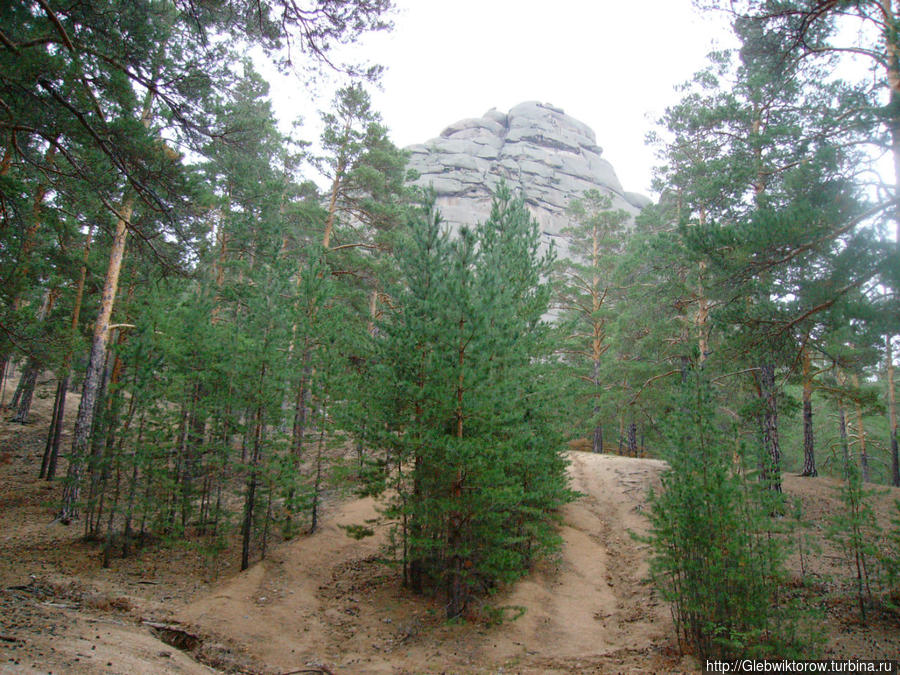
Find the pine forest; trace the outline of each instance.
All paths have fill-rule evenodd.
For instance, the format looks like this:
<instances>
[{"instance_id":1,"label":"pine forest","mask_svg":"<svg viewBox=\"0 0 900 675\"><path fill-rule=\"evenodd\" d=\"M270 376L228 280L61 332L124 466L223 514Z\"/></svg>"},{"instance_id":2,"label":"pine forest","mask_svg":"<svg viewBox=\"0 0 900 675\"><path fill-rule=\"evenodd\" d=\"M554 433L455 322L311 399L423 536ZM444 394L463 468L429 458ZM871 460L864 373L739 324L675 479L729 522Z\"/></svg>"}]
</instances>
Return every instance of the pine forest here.
<instances>
[{"instance_id":1,"label":"pine forest","mask_svg":"<svg viewBox=\"0 0 900 675\"><path fill-rule=\"evenodd\" d=\"M891 659L900 668L900 469L895 375L900 341L900 5L889 0L694 0L693 12L727 32L696 73L686 69L665 112L641 127L654 156L651 199L570 176L576 159L597 176L601 150L560 110L543 103L461 121L425 145L400 148L377 103L391 96L389 67L366 40L403 38L404 10L389 0L9 0L0 9L0 672L142 673L709 672L711 659ZM292 99L319 111L283 122L271 74L292 78ZM425 99L402 101L411 115L428 109ZM643 16L621 30L637 40Z\"/></svg>"}]
</instances>

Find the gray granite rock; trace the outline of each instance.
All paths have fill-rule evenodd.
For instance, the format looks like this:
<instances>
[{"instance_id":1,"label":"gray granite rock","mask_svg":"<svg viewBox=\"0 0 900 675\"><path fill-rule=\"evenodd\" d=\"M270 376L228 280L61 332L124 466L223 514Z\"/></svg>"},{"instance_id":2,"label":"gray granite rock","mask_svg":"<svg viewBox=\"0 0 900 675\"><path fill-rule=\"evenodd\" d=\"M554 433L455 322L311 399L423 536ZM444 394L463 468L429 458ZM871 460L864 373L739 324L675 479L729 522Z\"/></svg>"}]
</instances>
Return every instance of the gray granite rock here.
<instances>
[{"instance_id":1,"label":"gray granite rock","mask_svg":"<svg viewBox=\"0 0 900 675\"><path fill-rule=\"evenodd\" d=\"M481 117L461 120L446 127L437 138L408 148L411 153L409 167L419 174L413 184L433 187L437 195L437 205L447 223L454 227L484 220L489 215L492 191L502 178L513 188L524 191L527 205L543 228L547 242L554 240L561 254L565 254L565 239L559 233L570 224L567 210L571 200L580 198L586 189L595 189L612 196L614 207L624 209L633 216L651 202L647 197L631 192L625 192L610 163L604 159L593 130L585 124L565 114L562 109L543 103L528 101L515 106L507 114L492 108Z\"/></svg>"},{"instance_id":2,"label":"gray granite rock","mask_svg":"<svg viewBox=\"0 0 900 675\"><path fill-rule=\"evenodd\" d=\"M626 201L635 207L642 210L644 208L652 204L652 200L647 196L640 193L632 192L625 192L624 197Z\"/></svg>"}]
</instances>

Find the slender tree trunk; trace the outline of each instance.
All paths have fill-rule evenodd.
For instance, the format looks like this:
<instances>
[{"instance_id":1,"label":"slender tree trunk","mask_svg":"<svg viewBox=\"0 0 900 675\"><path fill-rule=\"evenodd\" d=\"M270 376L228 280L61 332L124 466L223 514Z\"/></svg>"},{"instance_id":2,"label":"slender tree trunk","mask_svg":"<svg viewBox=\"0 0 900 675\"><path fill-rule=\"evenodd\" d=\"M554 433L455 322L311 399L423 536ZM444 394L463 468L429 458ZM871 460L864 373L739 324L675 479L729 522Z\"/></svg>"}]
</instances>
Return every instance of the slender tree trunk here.
<instances>
[{"instance_id":1,"label":"slender tree trunk","mask_svg":"<svg viewBox=\"0 0 900 675\"><path fill-rule=\"evenodd\" d=\"M322 409L322 416L321 427L317 444L316 455L316 470L314 482L311 509L311 518L309 534L314 533L317 529L318 524L319 506L322 478L322 473L327 417L327 413L324 403Z\"/></svg>"},{"instance_id":2,"label":"slender tree trunk","mask_svg":"<svg viewBox=\"0 0 900 675\"><path fill-rule=\"evenodd\" d=\"M704 275L707 266L705 261L699 262L698 287L698 299L696 319L695 318L698 335L699 363L702 365L705 361L709 352L708 339L708 329L709 305L704 288ZM704 219L702 212L701 214L701 224Z\"/></svg>"},{"instance_id":3,"label":"slender tree trunk","mask_svg":"<svg viewBox=\"0 0 900 675\"><path fill-rule=\"evenodd\" d=\"M415 404L415 414L413 427L416 431L414 460L413 461L413 479L411 501L413 506L411 516L406 527L406 538L404 542L404 548L407 553L409 570L408 574L409 586L414 592L419 593L423 592L425 563L419 542L421 538L423 527L418 509L421 502L423 475L422 441L421 436L422 423L424 411L422 404L426 382L426 368L428 349L426 345L420 345L421 356L417 378L417 386L419 390L419 396ZM398 470L402 469L400 460L398 456ZM413 540L407 545L407 539Z\"/></svg>"},{"instance_id":4,"label":"slender tree trunk","mask_svg":"<svg viewBox=\"0 0 900 675\"><path fill-rule=\"evenodd\" d=\"M618 434L617 452L620 456L624 454L625 430L625 423L624 410L622 410L619 415Z\"/></svg>"},{"instance_id":5,"label":"slender tree trunk","mask_svg":"<svg viewBox=\"0 0 900 675\"><path fill-rule=\"evenodd\" d=\"M337 201L345 171L347 167L347 161L343 153L346 151L342 148L340 157L337 164L333 181L329 200L328 213L326 221L322 244L324 249L328 250L333 229L337 206ZM345 139L349 133L351 126L351 120L348 118L345 125L344 132Z\"/></svg>"},{"instance_id":6,"label":"slender tree trunk","mask_svg":"<svg viewBox=\"0 0 900 675\"><path fill-rule=\"evenodd\" d=\"M120 497L121 479L121 467L118 455L115 459L115 484L113 496L113 502L109 511L105 541L104 545L102 567L107 569L110 565L114 539L114 527L115 517Z\"/></svg>"},{"instance_id":7,"label":"slender tree trunk","mask_svg":"<svg viewBox=\"0 0 900 675\"><path fill-rule=\"evenodd\" d=\"M254 436L252 456L244 509L242 528L242 542L241 571L245 570L249 567L250 547L252 535L253 516L254 512L260 459L262 450L263 414L262 389L267 370L265 362L261 365L257 391L257 405L255 413Z\"/></svg>"},{"instance_id":8,"label":"slender tree trunk","mask_svg":"<svg viewBox=\"0 0 900 675\"><path fill-rule=\"evenodd\" d=\"M312 374L312 347L307 336L305 343L301 364L301 373L295 400L294 419L293 423L291 448L296 462L301 458L306 427L310 396L309 385Z\"/></svg>"},{"instance_id":9,"label":"slender tree trunk","mask_svg":"<svg viewBox=\"0 0 900 675\"><path fill-rule=\"evenodd\" d=\"M98 390L105 360L109 335L109 324L118 287L118 281L124 255L128 223L132 213L134 198L130 196L123 201L122 216L118 221L111 249L98 317L95 323L90 354L74 431L66 484L63 493L61 510L58 517L60 521L66 524L77 518L77 506L85 456L95 412Z\"/></svg>"},{"instance_id":10,"label":"slender tree trunk","mask_svg":"<svg viewBox=\"0 0 900 675\"><path fill-rule=\"evenodd\" d=\"M267 486L267 496L266 509L263 528L260 556L262 560L265 560L267 553L269 531L272 515L272 508L274 487L271 481L268 481Z\"/></svg>"},{"instance_id":11,"label":"slender tree trunk","mask_svg":"<svg viewBox=\"0 0 900 675\"><path fill-rule=\"evenodd\" d=\"M886 350L887 372L889 428L890 441L891 451L891 484L896 487L900 487L900 457L898 457L898 433L897 410L895 394L894 375L894 368L892 351L891 336L886 337Z\"/></svg>"},{"instance_id":12,"label":"slender tree trunk","mask_svg":"<svg viewBox=\"0 0 900 675\"><path fill-rule=\"evenodd\" d=\"M257 406L256 422L254 432L254 444L250 472L245 500L242 528L242 539L241 572L249 567L250 547L252 537L253 519L258 481L258 467L260 458L262 439L262 403Z\"/></svg>"},{"instance_id":13,"label":"slender tree trunk","mask_svg":"<svg viewBox=\"0 0 900 675\"><path fill-rule=\"evenodd\" d=\"M57 389L57 395L54 405L55 423L51 428L48 434L48 441L45 450L45 457L42 463L42 477L49 481L53 480L55 476L65 412L66 397L69 385L71 364L73 353L71 346L66 349L62 370L62 378ZM85 242L79 280L77 285L70 329L73 336L77 333L79 324L87 272L87 266L94 229L90 227ZM46 471L43 470L46 463Z\"/></svg>"},{"instance_id":14,"label":"slender tree trunk","mask_svg":"<svg viewBox=\"0 0 900 675\"><path fill-rule=\"evenodd\" d=\"M134 505L139 479L139 459L137 448L141 447L145 419L142 415L140 422L135 448L132 452L132 472L127 500L127 504L125 522L123 528L123 538L122 557L126 558L129 554L130 539L132 535L132 522L134 510Z\"/></svg>"},{"instance_id":15,"label":"slender tree trunk","mask_svg":"<svg viewBox=\"0 0 900 675\"><path fill-rule=\"evenodd\" d=\"M459 617L465 609L466 597L463 581L464 562L460 550L462 543L462 515L457 509L449 513L448 524L448 545L451 555L448 591L447 619ZM463 440L463 418L464 370L466 345L463 334L465 319L459 318L458 375L456 393L457 404L456 411L456 438ZM451 493L453 502L458 505L462 499L463 479L462 467L458 465Z\"/></svg>"},{"instance_id":16,"label":"slender tree trunk","mask_svg":"<svg viewBox=\"0 0 900 675\"><path fill-rule=\"evenodd\" d=\"M376 322L379 317L378 305L379 289L376 281L376 286L371 291L369 297L369 319L367 325L367 331L373 338L376 334Z\"/></svg>"},{"instance_id":17,"label":"slender tree trunk","mask_svg":"<svg viewBox=\"0 0 900 675\"><path fill-rule=\"evenodd\" d=\"M63 382L61 379L57 384L52 409L51 420L42 460L41 468L39 474L39 479L45 479L48 473L53 441L58 426L60 412L59 407L60 398Z\"/></svg>"},{"instance_id":18,"label":"slender tree trunk","mask_svg":"<svg viewBox=\"0 0 900 675\"><path fill-rule=\"evenodd\" d=\"M869 482L869 468L866 443L866 434L863 421L862 407L857 396L855 403L855 407L859 448L859 454L863 482ZM859 390L859 379L857 374L853 372L852 381L855 388Z\"/></svg>"},{"instance_id":19,"label":"slender tree trunk","mask_svg":"<svg viewBox=\"0 0 900 675\"><path fill-rule=\"evenodd\" d=\"M592 411L594 422L594 426L592 438L592 453L603 453L603 440L602 425L600 419L600 406L595 402ZM600 360L594 357L592 365L592 381L595 396L599 396L600 380Z\"/></svg>"},{"instance_id":20,"label":"slender tree trunk","mask_svg":"<svg viewBox=\"0 0 900 675\"><path fill-rule=\"evenodd\" d=\"M888 109L892 112L889 124L891 134L892 152L895 175L894 195L895 244L900 255L900 59L900 47L897 43L897 34L894 12L891 0L886 0L880 4L885 14L885 40L889 57L887 61L888 79L890 86L890 100ZM891 336L887 336L887 342L890 432L892 467L892 485L900 487L900 461L898 461L898 449L897 416L893 378L894 370L891 349Z\"/></svg>"},{"instance_id":21,"label":"slender tree trunk","mask_svg":"<svg viewBox=\"0 0 900 675\"><path fill-rule=\"evenodd\" d=\"M843 469L845 474L851 461L845 411L842 398L838 398L839 430L842 455L842 460L844 465Z\"/></svg>"},{"instance_id":22,"label":"slender tree trunk","mask_svg":"<svg viewBox=\"0 0 900 675\"><path fill-rule=\"evenodd\" d=\"M898 35L894 13L893 0L885 0L877 5L884 14L884 33L885 45L888 57L885 62L890 92L889 104L886 108L890 113L890 117L887 122L891 136L891 146L895 175L895 183L894 187L895 201L894 216L896 232L895 243L900 248L900 59L900 46L897 41Z\"/></svg>"},{"instance_id":23,"label":"slender tree trunk","mask_svg":"<svg viewBox=\"0 0 900 675\"><path fill-rule=\"evenodd\" d=\"M108 469L106 461L104 443L106 439L102 431L105 425L110 421L108 413L95 417L89 436L90 444L90 452L88 470L91 479L89 485L87 504L86 534L93 533L100 525L100 517L102 513L104 491L99 493L99 507L96 521L93 520L93 510L98 497L98 487L105 491ZM103 403L106 399L107 389L113 366L109 362L109 351L107 353L98 387L96 409L103 412Z\"/></svg>"},{"instance_id":24,"label":"slender tree trunk","mask_svg":"<svg viewBox=\"0 0 900 675\"><path fill-rule=\"evenodd\" d=\"M801 476L810 477L817 477L814 449L812 398L811 360L808 347L804 345L801 355L802 364L803 387L802 391L804 446L804 464Z\"/></svg>"},{"instance_id":25,"label":"slender tree trunk","mask_svg":"<svg viewBox=\"0 0 900 675\"><path fill-rule=\"evenodd\" d=\"M11 378L12 372L12 365L10 359L4 355L0 360L0 410L5 409L5 397L8 380Z\"/></svg>"},{"instance_id":26,"label":"slender tree trunk","mask_svg":"<svg viewBox=\"0 0 900 675\"><path fill-rule=\"evenodd\" d=\"M192 513L194 496L194 482L198 460L202 450L202 446L205 434L205 418L200 409L200 404L203 394L201 383L196 383L192 388L192 397L186 431L185 454L183 462L183 470L181 482L182 488L182 498L181 511L182 531L186 531Z\"/></svg>"},{"instance_id":27,"label":"slender tree trunk","mask_svg":"<svg viewBox=\"0 0 900 675\"><path fill-rule=\"evenodd\" d=\"M11 421L23 424L27 423L37 378L42 366L34 357L29 357L27 364L19 383L14 399L17 411ZM36 316L36 321L41 324L46 320L54 304L58 294L58 289L50 288L45 291L40 308Z\"/></svg>"},{"instance_id":28,"label":"slender tree trunk","mask_svg":"<svg viewBox=\"0 0 900 675\"><path fill-rule=\"evenodd\" d=\"M36 360L29 357L12 400L12 406L16 408L16 413L10 421L23 424L27 423L28 415L29 414L37 377L40 367Z\"/></svg>"},{"instance_id":29,"label":"slender tree trunk","mask_svg":"<svg viewBox=\"0 0 900 675\"><path fill-rule=\"evenodd\" d=\"M21 306L21 294L22 286L27 280L31 254L36 244L36 236L42 222L41 215L44 200L48 191L47 185L41 182L36 189L32 204L31 221L23 233L22 244L18 257L18 264L13 274L12 291L12 296L9 301L13 311L17 311ZM45 153L45 161L50 169L54 166L57 150L56 137Z\"/></svg>"},{"instance_id":30,"label":"slender tree trunk","mask_svg":"<svg viewBox=\"0 0 900 675\"><path fill-rule=\"evenodd\" d=\"M601 424L597 423L594 428L592 439L592 451L595 453L603 453L603 430ZM595 406L594 411L595 417L599 412L599 408Z\"/></svg>"}]
</instances>

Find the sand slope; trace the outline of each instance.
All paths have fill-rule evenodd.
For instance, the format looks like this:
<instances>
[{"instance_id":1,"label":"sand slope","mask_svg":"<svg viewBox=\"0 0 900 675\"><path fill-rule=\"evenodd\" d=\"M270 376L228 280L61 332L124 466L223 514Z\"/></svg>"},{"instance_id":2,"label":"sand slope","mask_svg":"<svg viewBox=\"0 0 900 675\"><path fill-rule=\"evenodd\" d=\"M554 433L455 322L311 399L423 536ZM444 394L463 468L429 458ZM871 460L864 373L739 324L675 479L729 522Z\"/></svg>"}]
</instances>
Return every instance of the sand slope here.
<instances>
[{"instance_id":1,"label":"sand slope","mask_svg":"<svg viewBox=\"0 0 900 675\"><path fill-rule=\"evenodd\" d=\"M557 559L545 561L531 575L489 602L493 605L525 609L520 618L491 627L474 621L461 625L446 625L438 602L412 596L401 588L395 571L376 561L383 534L359 542L347 537L340 525L359 524L376 515L373 500L354 500L335 507L318 533L283 546L269 559L226 582L206 596L177 612L176 617L198 631L240 643L252 657L276 673L321 666L336 673L459 672L596 672L654 669L647 658L672 666L666 645L671 632L668 609L658 602L643 580L646 573L646 552L628 536L628 530L643 532L647 524L640 512L646 492L664 466L663 462L572 452L570 470L574 488L585 495L564 509L563 548ZM509 608L508 617L522 610Z\"/></svg>"}]
</instances>

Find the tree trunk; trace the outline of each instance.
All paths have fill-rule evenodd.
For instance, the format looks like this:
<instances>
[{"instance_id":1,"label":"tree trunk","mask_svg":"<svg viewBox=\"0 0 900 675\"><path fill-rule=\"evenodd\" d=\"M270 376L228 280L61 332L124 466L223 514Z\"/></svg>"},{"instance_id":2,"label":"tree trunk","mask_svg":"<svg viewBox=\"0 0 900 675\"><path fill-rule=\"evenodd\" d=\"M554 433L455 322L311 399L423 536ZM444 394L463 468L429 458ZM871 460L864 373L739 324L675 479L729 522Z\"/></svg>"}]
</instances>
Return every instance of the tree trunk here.
<instances>
[{"instance_id":1,"label":"tree trunk","mask_svg":"<svg viewBox=\"0 0 900 675\"><path fill-rule=\"evenodd\" d=\"M132 452L132 473L129 488L124 526L123 527L123 536L122 557L126 558L129 554L130 539L132 535L132 522L134 511L134 504L137 490L139 475L139 460L137 448L141 446L144 424L144 418L142 415L139 427L135 448Z\"/></svg>"},{"instance_id":2,"label":"tree trunk","mask_svg":"<svg viewBox=\"0 0 900 675\"><path fill-rule=\"evenodd\" d=\"M603 441L602 426L599 419L600 413L600 406L595 403L592 410L594 421L594 427L592 441L592 453L603 453ZM592 381L595 396L599 394L600 378L600 359L595 357L592 364Z\"/></svg>"},{"instance_id":3,"label":"tree trunk","mask_svg":"<svg viewBox=\"0 0 900 675\"><path fill-rule=\"evenodd\" d=\"M763 411L761 416L762 432L765 454L763 461L762 479L775 492L781 493L781 456L778 432L777 402L775 387L775 369L773 364L764 364L759 367L758 378L760 395L762 399Z\"/></svg>"},{"instance_id":4,"label":"tree trunk","mask_svg":"<svg viewBox=\"0 0 900 675\"><path fill-rule=\"evenodd\" d=\"M39 479L43 479L47 476L52 448L53 440L57 431L59 416L59 408L60 396L64 380L60 380L57 384L52 407L51 420L49 427L39 475Z\"/></svg>"},{"instance_id":5,"label":"tree trunk","mask_svg":"<svg viewBox=\"0 0 900 675\"><path fill-rule=\"evenodd\" d=\"M316 454L316 469L311 508L311 521L309 530L309 534L315 533L318 525L318 516L322 476L322 469L326 429L327 414L325 406L323 404L321 427L318 440Z\"/></svg>"},{"instance_id":6,"label":"tree trunk","mask_svg":"<svg viewBox=\"0 0 900 675\"><path fill-rule=\"evenodd\" d=\"M103 403L107 398L108 386L113 369L108 352L99 383L95 408L102 413L94 418L90 436L90 453L88 469L90 480L87 504L86 534L92 533L99 526L103 508L103 498L108 477L108 466L106 454L106 438L103 433L104 428L108 428L111 422L108 408L104 409ZM95 502L99 502L98 511L96 521L92 520ZM98 487L102 487L98 501Z\"/></svg>"},{"instance_id":7,"label":"tree trunk","mask_svg":"<svg viewBox=\"0 0 900 675\"><path fill-rule=\"evenodd\" d=\"M894 381L894 370L891 339L890 335L886 339L887 376L888 396L889 432L890 437L891 455L891 484L896 487L900 487L900 457L898 457L898 433L897 412Z\"/></svg>"},{"instance_id":8,"label":"tree trunk","mask_svg":"<svg viewBox=\"0 0 900 675\"><path fill-rule=\"evenodd\" d=\"M254 514L256 493L258 482L258 468L260 457L262 441L262 404L259 402L256 413L256 421L254 431L254 443L247 489L242 525L242 538L241 571L245 570L249 567L250 547L252 536L253 514Z\"/></svg>"},{"instance_id":9,"label":"tree trunk","mask_svg":"<svg viewBox=\"0 0 900 675\"><path fill-rule=\"evenodd\" d=\"M699 362L701 366L705 361L709 353L708 338L708 331L709 303L704 291L704 275L707 266L705 261L699 262L698 285L698 296L697 313L695 319L698 335ZM704 218L703 214L701 211L701 225Z\"/></svg>"},{"instance_id":10,"label":"tree trunk","mask_svg":"<svg viewBox=\"0 0 900 675\"><path fill-rule=\"evenodd\" d=\"M345 168L346 168L342 160L338 165L336 171L335 176L333 180L329 202L328 211L322 243L324 249L328 250L335 220L337 205L337 201Z\"/></svg>"},{"instance_id":11,"label":"tree trunk","mask_svg":"<svg viewBox=\"0 0 900 675\"><path fill-rule=\"evenodd\" d=\"M603 432L602 425L598 423L594 428L592 440L592 452L597 453L603 453ZM599 408L595 406L594 411L595 416L598 414Z\"/></svg>"},{"instance_id":12,"label":"tree trunk","mask_svg":"<svg viewBox=\"0 0 900 675\"><path fill-rule=\"evenodd\" d=\"M851 460L850 455L848 436L845 411L843 404L843 399L838 398L839 430L842 454L843 470L846 475Z\"/></svg>"},{"instance_id":13,"label":"tree trunk","mask_svg":"<svg viewBox=\"0 0 900 675\"><path fill-rule=\"evenodd\" d=\"M186 531L192 512L194 496L194 485L197 463L202 451L202 446L205 434L206 419L200 410L200 401L203 395L202 385L197 383L193 386L192 398L189 417L187 421L186 436L184 448L185 454L183 462L181 515L182 531Z\"/></svg>"},{"instance_id":14,"label":"tree trunk","mask_svg":"<svg viewBox=\"0 0 900 675\"><path fill-rule=\"evenodd\" d=\"M5 398L7 383L12 376L12 361L7 357L2 357L0 360L0 410L5 409Z\"/></svg>"},{"instance_id":15,"label":"tree trunk","mask_svg":"<svg viewBox=\"0 0 900 675\"><path fill-rule=\"evenodd\" d=\"M330 240L333 228L337 207L337 199L340 192L341 185L347 166L346 149L346 145L341 148L331 189L327 216L322 244L325 250L329 249ZM348 117L345 123L344 132L344 138L346 138L351 128L351 119Z\"/></svg>"},{"instance_id":16,"label":"tree trunk","mask_svg":"<svg viewBox=\"0 0 900 675\"><path fill-rule=\"evenodd\" d=\"M250 546L252 537L252 529L260 459L262 450L263 414L262 388L267 372L267 367L265 362L261 365L257 389L257 405L255 413L254 438L250 470L244 508L242 528L242 542L241 571L246 570L249 565ZM266 343L268 339L268 332L265 337Z\"/></svg>"},{"instance_id":17,"label":"tree trunk","mask_svg":"<svg viewBox=\"0 0 900 675\"><path fill-rule=\"evenodd\" d=\"M77 506L85 456L95 412L95 406L107 350L110 320L116 296L127 236L127 226L133 210L133 196L129 196L124 201L113 240L98 316L95 323L90 354L74 431L66 483L63 494L59 520L66 524L77 518Z\"/></svg>"},{"instance_id":18,"label":"tree trunk","mask_svg":"<svg viewBox=\"0 0 900 675\"><path fill-rule=\"evenodd\" d=\"M34 357L29 357L13 399L12 406L18 409L11 421L23 424L27 422L37 377L41 369L41 365ZM54 304L59 291L55 288L48 288L44 293L41 305L35 317L37 323L44 323Z\"/></svg>"},{"instance_id":19,"label":"tree trunk","mask_svg":"<svg viewBox=\"0 0 900 675\"><path fill-rule=\"evenodd\" d=\"M37 362L33 358L29 358L26 366L23 372L18 386L13 399L13 403L17 411L11 421L17 423L26 424L29 414L37 377L40 368Z\"/></svg>"},{"instance_id":20,"label":"tree trunk","mask_svg":"<svg viewBox=\"0 0 900 675\"><path fill-rule=\"evenodd\" d=\"M801 354L803 379L802 385L803 421L804 464L801 476L808 477L814 477L818 475L815 463L813 427L813 417L811 397L812 393L811 362L808 347L804 346Z\"/></svg>"},{"instance_id":21,"label":"tree trunk","mask_svg":"<svg viewBox=\"0 0 900 675\"><path fill-rule=\"evenodd\" d=\"M298 461L302 455L303 445L309 406L310 391L309 386L312 374L312 348L307 337L301 363L301 374L295 400L294 420L293 422L291 447L295 460Z\"/></svg>"},{"instance_id":22,"label":"tree trunk","mask_svg":"<svg viewBox=\"0 0 900 675\"><path fill-rule=\"evenodd\" d=\"M462 514L455 510L450 512L448 519L448 530L447 541L451 556L447 593L448 594L447 619L459 617L465 609L466 597L463 581L464 562L459 550L462 544ZM459 370L456 391L456 437L461 440L463 436L463 419L464 371L466 344L464 338L465 319L459 318L458 366ZM459 504L462 498L463 473L462 467L458 465L455 480L451 489L453 504Z\"/></svg>"},{"instance_id":23,"label":"tree trunk","mask_svg":"<svg viewBox=\"0 0 900 675\"><path fill-rule=\"evenodd\" d=\"M65 412L66 397L68 389L70 376L70 370L73 353L70 345L66 350L62 370L62 378L57 389L57 394L54 406L55 422L49 431L44 461L42 463L42 477L49 481L53 480L55 476ZM90 227L85 242L78 284L77 284L70 329L73 336L78 332L79 323L87 272L87 266L94 229ZM43 469L46 463L46 471Z\"/></svg>"},{"instance_id":24,"label":"tree trunk","mask_svg":"<svg viewBox=\"0 0 900 675\"><path fill-rule=\"evenodd\" d=\"M857 424L857 430L859 446L859 454L863 482L869 482L869 468L866 443L866 435L863 420L863 414L861 405L858 396L855 401L855 408ZM852 376L852 382L857 391L859 388L859 380L858 376L855 372Z\"/></svg>"}]
</instances>

